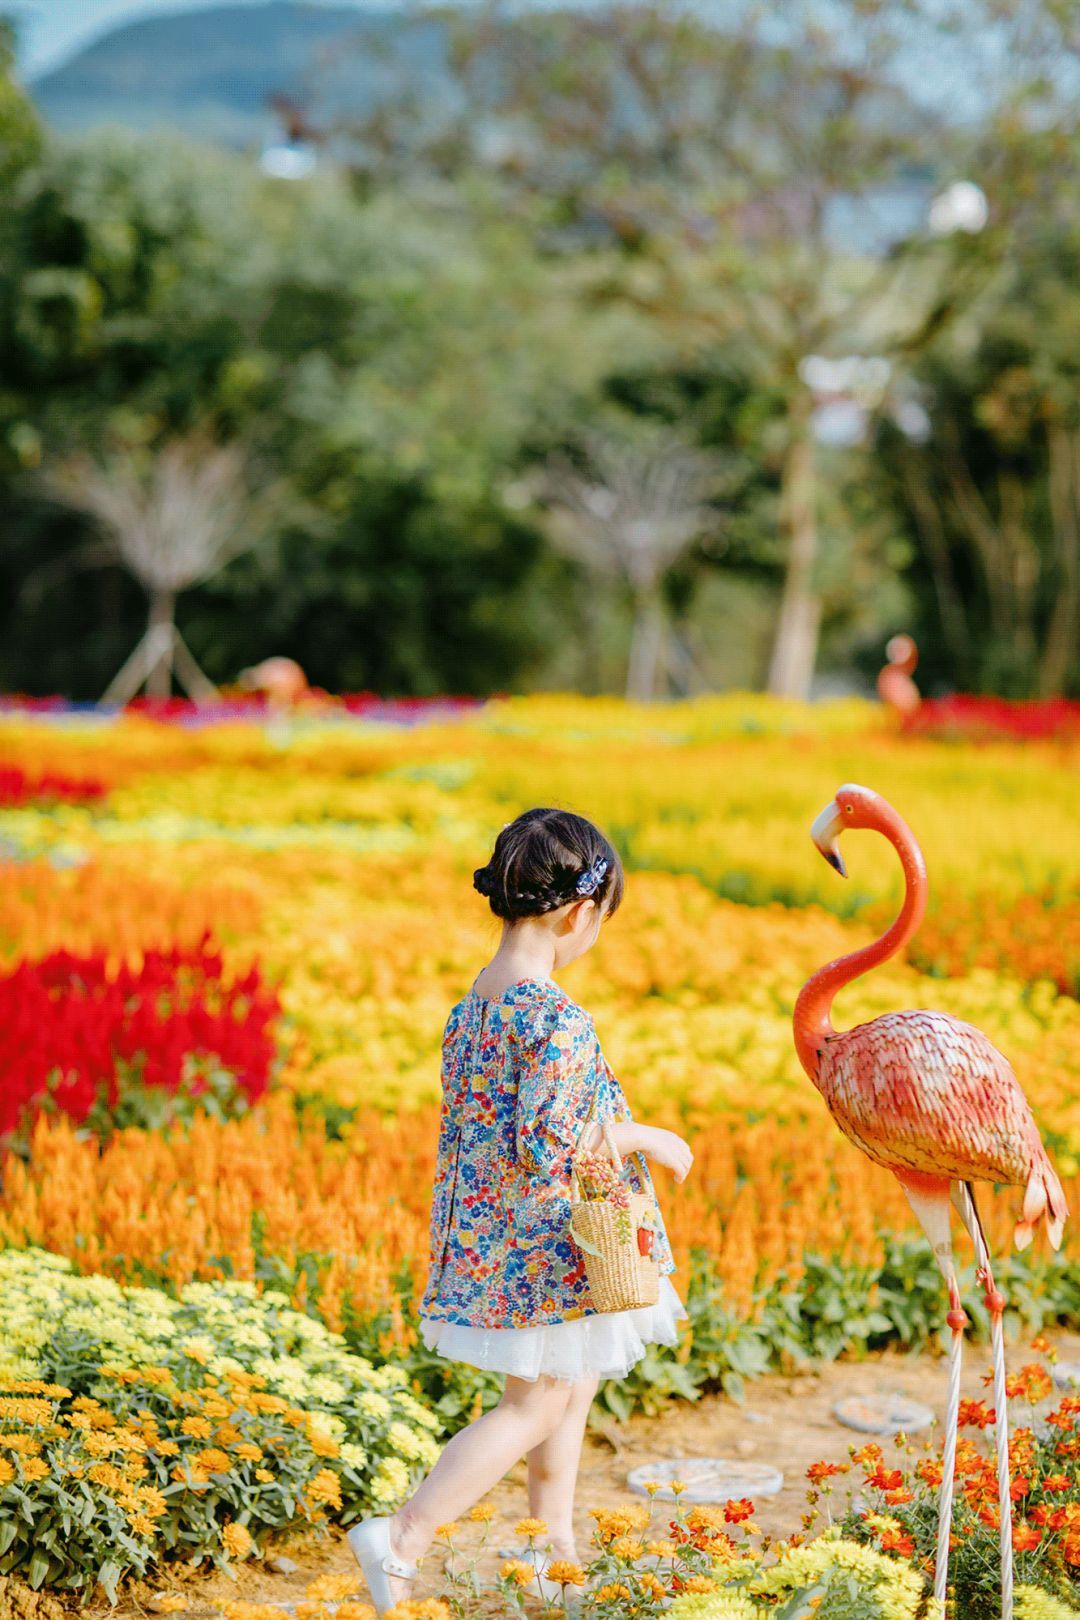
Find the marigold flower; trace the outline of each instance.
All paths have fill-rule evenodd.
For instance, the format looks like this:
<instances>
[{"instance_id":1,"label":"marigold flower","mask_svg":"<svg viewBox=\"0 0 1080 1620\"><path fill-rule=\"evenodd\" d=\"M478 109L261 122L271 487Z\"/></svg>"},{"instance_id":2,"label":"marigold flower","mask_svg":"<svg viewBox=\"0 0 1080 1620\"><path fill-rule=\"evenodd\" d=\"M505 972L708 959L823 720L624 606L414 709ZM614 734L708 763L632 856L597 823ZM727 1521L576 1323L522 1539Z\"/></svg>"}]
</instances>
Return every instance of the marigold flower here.
<instances>
[{"instance_id":1,"label":"marigold flower","mask_svg":"<svg viewBox=\"0 0 1080 1620\"><path fill-rule=\"evenodd\" d=\"M594 1601L601 1603L619 1601L630 1603L633 1597L632 1589L621 1583L608 1583L596 1589L593 1595ZM661 1584L659 1595L663 1595L664 1590Z\"/></svg>"},{"instance_id":2,"label":"marigold flower","mask_svg":"<svg viewBox=\"0 0 1080 1620\"><path fill-rule=\"evenodd\" d=\"M490 1522L496 1517L496 1509L489 1503L482 1502L475 1505L469 1510L468 1517L471 1521L485 1524Z\"/></svg>"},{"instance_id":3,"label":"marigold flower","mask_svg":"<svg viewBox=\"0 0 1080 1620\"><path fill-rule=\"evenodd\" d=\"M544 1574L545 1578L560 1585L584 1586L587 1574L581 1565L567 1560L553 1560L547 1564Z\"/></svg>"},{"instance_id":4,"label":"marigold flower","mask_svg":"<svg viewBox=\"0 0 1080 1620\"><path fill-rule=\"evenodd\" d=\"M1031 1550L1041 1542L1042 1532L1030 1524L1020 1520L1019 1524L1014 1524L1012 1530L1012 1539L1014 1550L1020 1552Z\"/></svg>"},{"instance_id":5,"label":"marigold flower","mask_svg":"<svg viewBox=\"0 0 1080 1620\"><path fill-rule=\"evenodd\" d=\"M526 1588L533 1584L536 1579L536 1572L531 1565L521 1560L511 1559L506 1561L501 1565L500 1574L503 1579L511 1581L519 1587Z\"/></svg>"},{"instance_id":6,"label":"marigold flower","mask_svg":"<svg viewBox=\"0 0 1080 1620\"><path fill-rule=\"evenodd\" d=\"M736 1524L742 1523L752 1518L754 1513L754 1504L749 1498L726 1501L724 1511L724 1518L727 1523Z\"/></svg>"},{"instance_id":7,"label":"marigold flower","mask_svg":"<svg viewBox=\"0 0 1080 1620\"><path fill-rule=\"evenodd\" d=\"M329 1573L318 1577L309 1583L305 1590L305 1597L312 1602L339 1602L356 1594L357 1587L357 1577L351 1573L335 1574Z\"/></svg>"},{"instance_id":8,"label":"marigold flower","mask_svg":"<svg viewBox=\"0 0 1080 1620\"><path fill-rule=\"evenodd\" d=\"M337 1475L326 1468L318 1472L308 1485L307 1491L314 1501L339 1509L341 1504L340 1482Z\"/></svg>"},{"instance_id":9,"label":"marigold flower","mask_svg":"<svg viewBox=\"0 0 1080 1620\"><path fill-rule=\"evenodd\" d=\"M963 1399L959 1402L958 1415L958 1423L960 1427L973 1426L983 1429L996 1423L996 1410L988 1407L983 1400Z\"/></svg>"},{"instance_id":10,"label":"marigold flower","mask_svg":"<svg viewBox=\"0 0 1080 1620\"><path fill-rule=\"evenodd\" d=\"M818 1485L825 1479L849 1472L849 1465L829 1462L819 1461L810 1465L806 1472L807 1479L813 1484Z\"/></svg>"},{"instance_id":11,"label":"marigold flower","mask_svg":"<svg viewBox=\"0 0 1080 1620\"><path fill-rule=\"evenodd\" d=\"M548 1534L548 1526L545 1520L532 1517L526 1517L517 1522L515 1529L516 1534L530 1540Z\"/></svg>"}]
</instances>

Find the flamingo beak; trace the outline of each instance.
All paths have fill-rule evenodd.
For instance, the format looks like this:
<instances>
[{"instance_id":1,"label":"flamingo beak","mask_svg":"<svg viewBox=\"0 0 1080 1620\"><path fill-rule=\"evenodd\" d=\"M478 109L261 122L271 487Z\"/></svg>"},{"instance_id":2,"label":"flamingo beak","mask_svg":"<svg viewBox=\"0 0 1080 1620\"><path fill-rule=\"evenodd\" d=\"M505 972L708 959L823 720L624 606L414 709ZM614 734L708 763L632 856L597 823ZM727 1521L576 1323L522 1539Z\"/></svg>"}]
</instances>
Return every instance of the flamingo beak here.
<instances>
[{"instance_id":1,"label":"flamingo beak","mask_svg":"<svg viewBox=\"0 0 1080 1620\"><path fill-rule=\"evenodd\" d=\"M844 825L843 814L834 799L822 810L813 823L811 829L811 838L818 850L842 877L848 876L838 843L839 835Z\"/></svg>"}]
</instances>

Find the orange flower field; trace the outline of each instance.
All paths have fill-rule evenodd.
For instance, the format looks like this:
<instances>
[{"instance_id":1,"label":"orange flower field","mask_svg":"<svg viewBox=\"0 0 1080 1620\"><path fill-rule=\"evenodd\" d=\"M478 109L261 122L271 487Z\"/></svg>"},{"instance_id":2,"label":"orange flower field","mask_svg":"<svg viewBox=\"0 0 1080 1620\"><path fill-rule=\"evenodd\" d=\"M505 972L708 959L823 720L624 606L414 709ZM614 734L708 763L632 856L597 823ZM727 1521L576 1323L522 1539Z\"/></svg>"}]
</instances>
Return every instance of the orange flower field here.
<instances>
[{"instance_id":1,"label":"orange flower field","mask_svg":"<svg viewBox=\"0 0 1080 1620\"><path fill-rule=\"evenodd\" d=\"M815 854L806 832L813 815L843 780L861 780L889 795L923 840L931 877L931 914L908 954L842 996L837 1016L851 1023L894 1007L932 1005L975 1022L1012 1057L1076 1203L1080 1125L1080 879L1074 848L1080 801L1076 741L968 745L898 735L874 708L851 702L809 709L737 696L648 711L602 700L538 699L498 703L451 720L400 728L313 718L187 727L131 717L106 726L9 717L0 725L6 758L31 781L49 771L104 786L94 800L19 803L0 811L0 952L8 965L104 949L114 972L156 950L193 950L209 935L232 976L256 969L280 999L272 1101L234 1120L243 1100L222 1089L149 1105L138 1071L120 1076L115 1131L100 1145L50 1104L57 1077L44 1075L36 1124L28 1114L3 1169L0 1238L69 1255L80 1271L179 1287L191 1279L238 1278L275 1283L362 1345L417 1355L410 1315L426 1270L426 1220L442 1021L494 944L495 926L469 880L500 825L531 802L564 802L599 818L624 852L629 870L628 901L595 950L567 974L567 987L593 1011L606 1050L640 1114L691 1130L698 1162L684 1190L662 1190L683 1277L694 1277L691 1331L650 1399L737 1377L789 1354L833 1354L897 1338L916 1341L937 1329L935 1279L897 1187L840 1138L795 1061L789 1015L798 987L817 965L880 932L900 894L896 858L869 835L852 842L846 886ZM1038 1248L1031 1263L1010 1262L1015 1304L1028 1321L1073 1318L1079 1289L1071 1250L1054 1262ZM1013 1196L989 1200L994 1241L1007 1253ZM450 1399L437 1370L423 1373L434 1395Z\"/></svg>"}]
</instances>

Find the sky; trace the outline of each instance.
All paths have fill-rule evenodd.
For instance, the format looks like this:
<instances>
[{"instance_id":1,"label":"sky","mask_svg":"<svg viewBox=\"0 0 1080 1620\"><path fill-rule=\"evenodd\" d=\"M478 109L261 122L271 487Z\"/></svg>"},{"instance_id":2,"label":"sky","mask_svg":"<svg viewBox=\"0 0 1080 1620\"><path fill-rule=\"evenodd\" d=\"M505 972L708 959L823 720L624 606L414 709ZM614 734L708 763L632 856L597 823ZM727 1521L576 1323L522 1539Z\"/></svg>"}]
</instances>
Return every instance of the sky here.
<instances>
[{"instance_id":1,"label":"sky","mask_svg":"<svg viewBox=\"0 0 1080 1620\"><path fill-rule=\"evenodd\" d=\"M206 8L220 4L223 0L0 0L0 12L14 16L20 35L20 70L24 78L30 79L65 60L79 48L118 25L140 17ZM363 5L364 0L335 0L339 4ZM228 0L234 4L257 4L260 0Z\"/></svg>"}]
</instances>

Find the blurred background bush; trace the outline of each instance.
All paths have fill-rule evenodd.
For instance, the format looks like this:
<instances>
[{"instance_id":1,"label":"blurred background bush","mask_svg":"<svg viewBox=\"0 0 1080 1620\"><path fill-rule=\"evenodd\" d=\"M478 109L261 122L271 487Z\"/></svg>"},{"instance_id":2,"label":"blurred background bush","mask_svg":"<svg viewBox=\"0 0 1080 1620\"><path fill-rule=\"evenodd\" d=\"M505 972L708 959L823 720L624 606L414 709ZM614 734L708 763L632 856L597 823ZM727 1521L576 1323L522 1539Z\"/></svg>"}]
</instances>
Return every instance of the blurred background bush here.
<instances>
[{"instance_id":1,"label":"blurred background bush","mask_svg":"<svg viewBox=\"0 0 1080 1620\"><path fill-rule=\"evenodd\" d=\"M1037 696L1080 693L1080 206L1076 185L1079 30L1068 0L805 0L455 8L147 0L9 0L0 79L0 688L98 698L148 625L177 625L198 664L218 683L271 652L296 658L317 686L410 695L556 687L660 697L740 684L797 696L866 686L893 631L916 635L923 688Z\"/></svg>"}]
</instances>

